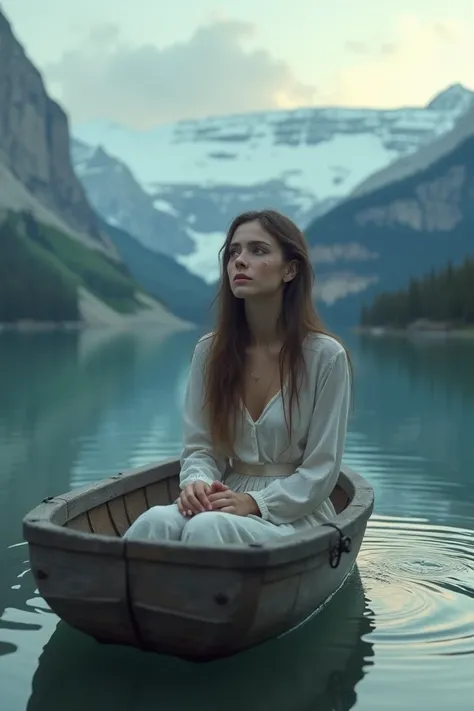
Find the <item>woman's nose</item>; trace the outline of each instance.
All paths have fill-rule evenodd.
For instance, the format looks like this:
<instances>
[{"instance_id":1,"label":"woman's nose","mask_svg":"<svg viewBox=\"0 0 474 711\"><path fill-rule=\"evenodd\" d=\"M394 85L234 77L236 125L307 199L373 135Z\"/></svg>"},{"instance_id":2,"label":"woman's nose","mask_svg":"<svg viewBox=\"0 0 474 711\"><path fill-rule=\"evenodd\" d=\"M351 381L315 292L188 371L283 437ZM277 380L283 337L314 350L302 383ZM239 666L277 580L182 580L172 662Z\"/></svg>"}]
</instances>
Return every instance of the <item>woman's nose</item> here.
<instances>
[{"instance_id":1,"label":"woman's nose","mask_svg":"<svg viewBox=\"0 0 474 711\"><path fill-rule=\"evenodd\" d=\"M245 257L243 252L242 252L237 256L236 260L236 264L239 265L244 265L246 264Z\"/></svg>"}]
</instances>

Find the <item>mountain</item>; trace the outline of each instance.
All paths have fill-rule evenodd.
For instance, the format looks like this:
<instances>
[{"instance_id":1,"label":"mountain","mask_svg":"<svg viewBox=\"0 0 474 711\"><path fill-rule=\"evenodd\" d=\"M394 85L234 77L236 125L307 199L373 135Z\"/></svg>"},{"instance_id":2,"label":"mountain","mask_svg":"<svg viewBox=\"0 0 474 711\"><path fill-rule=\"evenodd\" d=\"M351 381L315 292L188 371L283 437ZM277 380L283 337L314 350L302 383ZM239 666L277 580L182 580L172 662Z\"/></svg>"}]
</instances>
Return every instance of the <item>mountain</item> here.
<instances>
[{"instance_id":1,"label":"mountain","mask_svg":"<svg viewBox=\"0 0 474 711\"><path fill-rule=\"evenodd\" d=\"M22 47L14 36L10 24L0 11L0 156L2 188L0 200L0 206L30 209L43 221L49 220L54 226L68 228L87 243L95 242L98 247L111 248L101 235L96 216L88 203L82 186L75 174L70 159L68 119L62 108L47 95L41 75L27 57Z\"/></svg>"},{"instance_id":2,"label":"mountain","mask_svg":"<svg viewBox=\"0 0 474 711\"><path fill-rule=\"evenodd\" d=\"M464 105L466 111L472 103L473 93L463 85L458 83L452 85L445 90L434 97L428 104L428 109L440 110L445 111L456 110Z\"/></svg>"},{"instance_id":3,"label":"mountain","mask_svg":"<svg viewBox=\"0 0 474 711\"><path fill-rule=\"evenodd\" d=\"M132 279L124 265L97 250L91 249L52 226L40 223L29 213L8 212L0 222L0 324L16 324L20 322L63 323L82 323L95 326L123 326L148 323L156 327L176 329L187 328L188 324L172 314L161 304L144 293L142 288Z\"/></svg>"},{"instance_id":4,"label":"mountain","mask_svg":"<svg viewBox=\"0 0 474 711\"><path fill-rule=\"evenodd\" d=\"M12 324L21 321L72 322L99 325L129 325L146 322L164 328L188 328L189 324L175 316L161 303L144 292L143 288L132 278L86 197L85 192L72 167L68 121L65 113L46 93L41 76L29 59L14 36L10 24L0 11L0 322Z\"/></svg>"},{"instance_id":5,"label":"mountain","mask_svg":"<svg viewBox=\"0 0 474 711\"><path fill-rule=\"evenodd\" d=\"M212 304L215 294L215 289L204 282L197 276L189 272L172 258L166 255L149 250L124 230L103 222L102 228L109 236L116 248L118 253L134 278L148 293L161 302L171 305L174 314L186 321L202 325L212 325Z\"/></svg>"},{"instance_id":6,"label":"mountain","mask_svg":"<svg viewBox=\"0 0 474 711\"><path fill-rule=\"evenodd\" d=\"M102 121L73 126L73 142L71 152L75 169L93 205L107 221L129 232L150 249L168 254L197 274L204 273L207 281L214 281L218 276L217 253L227 227L235 215L244 210L271 206L286 213L303 227L341 201L364 179L402 156L412 154L424 145L450 130L466 108L470 94L458 93L456 101L451 90L452 100L442 102L442 94L427 107L383 110L331 108L309 108L226 116L159 126L147 131L140 131ZM156 229L165 216L169 217L166 230ZM118 205L112 197L115 193L123 197Z\"/></svg>"},{"instance_id":7,"label":"mountain","mask_svg":"<svg viewBox=\"0 0 474 711\"><path fill-rule=\"evenodd\" d=\"M122 162L112 158L100 148L95 149L73 139L70 146L78 175L83 177L86 194L97 213L106 217L99 219L103 232L107 234L119 255L139 284L153 296L169 304L176 315L194 323L209 323L211 303L215 292L204 280L190 272L170 256L151 250L131 235L129 231L135 225L142 233L147 235L147 242L156 241L156 235L173 233L179 238L188 239L177 218L172 214L159 210L153 203L153 199L142 190L129 168ZM116 214L120 214L121 227L117 226Z\"/></svg>"},{"instance_id":8,"label":"mountain","mask_svg":"<svg viewBox=\"0 0 474 711\"><path fill-rule=\"evenodd\" d=\"M459 84L447 90L432 101L430 105L451 107L455 104L459 105L460 100L465 101L466 109L454 125L453 129L422 146L415 152L395 161L385 168L372 174L352 191L351 196L357 196L366 193L426 168L443 155L450 151L466 137L472 134L474 129L474 107L473 94Z\"/></svg>"},{"instance_id":9,"label":"mountain","mask_svg":"<svg viewBox=\"0 0 474 711\"><path fill-rule=\"evenodd\" d=\"M455 265L474 252L474 123L471 134L428 167L400 180L363 195L348 200L314 222L305 232L310 244L318 278L318 292L323 301L324 316L334 322L356 323L362 305L371 302L378 293L396 290L407 286L409 279L443 267L449 260Z\"/></svg>"},{"instance_id":10,"label":"mountain","mask_svg":"<svg viewBox=\"0 0 474 711\"><path fill-rule=\"evenodd\" d=\"M149 246L155 244L160 235L174 235L176 247L180 250L188 244L189 238L176 215L165 205L160 210L160 201L154 199L143 190L130 169L124 162L110 156L100 147L96 148L88 146L82 142L71 139L71 155L75 171L82 184L88 199L96 212L109 224L133 234L140 233L142 245Z\"/></svg>"}]
</instances>

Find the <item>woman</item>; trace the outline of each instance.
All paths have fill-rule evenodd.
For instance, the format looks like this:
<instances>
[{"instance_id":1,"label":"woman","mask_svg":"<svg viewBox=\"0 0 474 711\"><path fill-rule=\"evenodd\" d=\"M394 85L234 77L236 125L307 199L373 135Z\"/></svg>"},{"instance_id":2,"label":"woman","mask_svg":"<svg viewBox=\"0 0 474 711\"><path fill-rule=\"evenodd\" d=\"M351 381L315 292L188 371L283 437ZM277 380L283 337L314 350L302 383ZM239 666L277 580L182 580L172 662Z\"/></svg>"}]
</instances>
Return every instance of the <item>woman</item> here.
<instances>
[{"instance_id":1,"label":"woman","mask_svg":"<svg viewBox=\"0 0 474 711\"><path fill-rule=\"evenodd\" d=\"M179 540L186 543L203 545L259 543L297 532L303 532L330 519L336 514L329 497L338 479L345 441L350 399L350 366L346 351L339 341L325 332L313 306L313 273L304 237L293 222L273 210L244 213L232 222L222 251L223 268L218 299L219 311L216 331L200 339L194 351L185 402L184 419L184 444L181 457L180 496L174 504L153 507L139 517L125 534L128 539Z\"/></svg>"}]
</instances>

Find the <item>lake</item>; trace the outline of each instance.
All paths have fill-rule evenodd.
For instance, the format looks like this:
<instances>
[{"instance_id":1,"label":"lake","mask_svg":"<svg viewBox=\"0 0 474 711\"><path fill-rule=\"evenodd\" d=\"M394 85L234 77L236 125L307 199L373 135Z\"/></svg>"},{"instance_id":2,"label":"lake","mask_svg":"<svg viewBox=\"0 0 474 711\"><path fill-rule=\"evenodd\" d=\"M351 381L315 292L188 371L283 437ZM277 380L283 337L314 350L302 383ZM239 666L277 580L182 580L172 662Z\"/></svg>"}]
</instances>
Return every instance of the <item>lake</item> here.
<instances>
[{"instance_id":1,"label":"lake","mask_svg":"<svg viewBox=\"0 0 474 711\"><path fill-rule=\"evenodd\" d=\"M43 499L127 469L180 454L181 412L190 357L199 334L193 331L167 337L148 335L90 333L0 334L0 709L7 711L95 710L144 711L155 709L271 709L275 711L381 711L436 711L473 709L474 687L474 342L409 341L342 334L351 351L356 375L355 399L344 462L368 478L375 488L375 507L353 576L320 614L296 632L230 659L202 666L119 647L104 647L60 622L38 595L28 566L27 548L22 542L21 517Z\"/></svg>"}]
</instances>

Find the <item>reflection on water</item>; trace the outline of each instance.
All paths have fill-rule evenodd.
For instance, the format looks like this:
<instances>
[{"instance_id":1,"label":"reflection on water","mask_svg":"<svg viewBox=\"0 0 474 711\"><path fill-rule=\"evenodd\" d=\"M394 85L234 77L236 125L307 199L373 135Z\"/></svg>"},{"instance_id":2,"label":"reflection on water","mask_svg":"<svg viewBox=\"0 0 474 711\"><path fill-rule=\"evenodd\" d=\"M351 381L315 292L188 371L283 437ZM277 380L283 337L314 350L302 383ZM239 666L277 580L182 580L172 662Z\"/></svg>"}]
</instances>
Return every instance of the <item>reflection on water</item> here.
<instances>
[{"instance_id":1,"label":"reflection on water","mask_svg":"<svg viewBox=\"0 0 474 711\"><path fill-rule=\"evenodd\" d=\"M132 709L140 711L150 708L150 699L159 698L159 704L165 708L195 709L202 699L207 709L240 709L244 703L248 711L264 708L283 710L314 708L326 711L336 708L342 711L352 708L356 697L354 687L362 677L364 665L373 655L369 639L365 639L371 628L371 612L365 609L364 592L356 573L330 606L310 623L292 634L232 658L203 665L117 647L103 647L61 622L44 648L34 677L28 711L43 711L55 703L58 708L81 709L85 704L89 710L111 706L118 711ZM84 679L88 679L88 688L84 690Z\"/></svg>"},{"instance_id":2,"label":"reflection on water","mask_svg":"<svg viewBox=\"0 0 474 711\"><path fill-rule=\"evenodd\" d=\"M358 570L322 613L297 632L235 657L208 665L196 665L118 647L103 647L58 621L37 594L28 568L27 549L21 542L21 518L43 498L114 473L179 453L183 396L192 348L199 334L192 332L165 338L153 333L107 336L96 331L84 334L27 335L5 334L0 338L0 565L0 581L0 686L7 711L115 707L119 709L188 708L204 703L211 708L263 707L292 710L407 709L443 711L451 704L458 711L472 709L474 636L473 598L474 594L474 512L472 436L474 429L474 346L470 344L429 344L348 338L356 370L356 396L345 461L370 479L376 491L375 510L359 557Z\"/></svg>"},{"instance_id":3,"label":"reflection on water","mask_svg":"<svg viewBox=\"0 0 474 711\"><path fill-rule=\"evenodd\" d=\"M474 494L471 481L474 469L472 438L474 427L474 342L445 343L388 339L361 338L353 341L357 375L356 394L356 411L349 438L346 461L367 475L375 486L377 512L412 517L422 516L439 522L471 527L474 520Z\"/></svg>"}]
</instances>

